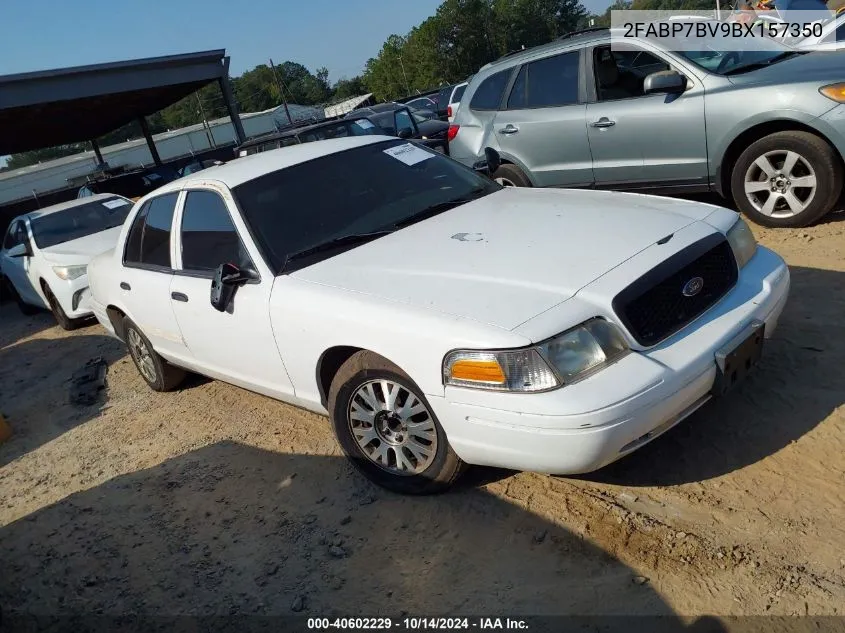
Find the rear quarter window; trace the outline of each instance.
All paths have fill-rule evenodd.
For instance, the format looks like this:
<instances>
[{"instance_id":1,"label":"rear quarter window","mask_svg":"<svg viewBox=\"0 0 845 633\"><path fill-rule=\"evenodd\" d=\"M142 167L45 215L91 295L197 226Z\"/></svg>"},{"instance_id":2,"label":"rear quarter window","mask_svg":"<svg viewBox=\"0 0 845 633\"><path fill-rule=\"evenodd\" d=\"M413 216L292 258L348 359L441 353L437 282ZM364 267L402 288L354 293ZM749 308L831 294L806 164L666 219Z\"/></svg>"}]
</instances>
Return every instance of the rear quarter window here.
<instances>
[{"instance_id":1,"label":"rear quarter window","mask_svg":"<svg viewBox=\"0 0 845 633\"><path fill-rule=\"evenodd\" d=\"M509 68L498 72L483 80L473 95L470 104L470 108L474 110L497 110L501 102L504 91L507 85L513 69Z\"/></svg>"}]
</instances>

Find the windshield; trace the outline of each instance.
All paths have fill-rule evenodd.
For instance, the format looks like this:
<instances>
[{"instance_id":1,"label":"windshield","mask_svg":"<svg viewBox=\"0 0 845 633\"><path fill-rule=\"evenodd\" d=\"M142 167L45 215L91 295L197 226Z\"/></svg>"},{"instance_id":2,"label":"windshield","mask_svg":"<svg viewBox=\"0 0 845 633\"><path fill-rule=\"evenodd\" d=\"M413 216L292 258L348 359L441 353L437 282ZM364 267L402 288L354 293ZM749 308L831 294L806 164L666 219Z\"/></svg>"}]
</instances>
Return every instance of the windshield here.
<instances>
[{"instance_id":1,"label":"windshield","mask_svg":"<svg viewBox=\"0 0 845 633\"><path fill-rule=\"evenodd\" d=\"M718 35L714 37L694 38L673 38L670 48L677 54L709 72L722 75L735 73L746 67L755 67L775 62L786 53L796 52L792 48L769 38L754 38L754 50L736 50L735 38L728 38Z\"/></svg>"},{"instance_id":2,"label":"windshield","mask_svg":"<svg viewBox=\"0 0 845 633\"><path fill-rule=\"evenodd\" d=\"M368 234L392 228L432 207L453 201L484 196L499 189L499 185L441 154L407 141L393 140L371 144L332 154L261 176L234 188L233 192L245 219L276 275L284 268L289 256L323 243L350 235ZM297 267L308 265L333 253L329 252L296 262Z\"/></svg>"},{"instance_id":3,"label":"windshield","mask_svg":"<svg viewBox=\"0 0 845 633\"><path fill-rule=\"evenodd\" d=\"M43 249L122 225L132 206L132 202L120 197L113 197L82 204L71 208L35 218L30 221L31 228L37 248Z\"/></svg>"}]
</instances>

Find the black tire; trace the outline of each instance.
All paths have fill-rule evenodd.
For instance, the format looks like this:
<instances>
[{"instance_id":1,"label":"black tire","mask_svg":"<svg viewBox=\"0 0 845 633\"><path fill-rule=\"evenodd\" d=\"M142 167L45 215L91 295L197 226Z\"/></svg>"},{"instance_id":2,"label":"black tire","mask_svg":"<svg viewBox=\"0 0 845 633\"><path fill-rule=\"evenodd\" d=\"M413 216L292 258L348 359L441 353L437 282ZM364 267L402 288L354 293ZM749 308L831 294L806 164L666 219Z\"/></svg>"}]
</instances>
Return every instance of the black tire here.
<instances>
[{"instance_id":1,"label":"black tire","mask_svg":"<svg viewBox=\"0 0 845 633\"><path fill-rule=\"evenodd\" d=\"M20 312L25 316L32 316L38 314L41 310L36 306L31 305L24 302L9 279L4 277L5 278L0 279L0 289L10 297L16 304Z\"/></svg>"},{"instance_id":2,"label":"black tire","mask_svg":"<svg viewBox=\"0 0 845 633\"><path fill-rule=\"evenodd\" d=\"M509 185L505 183L499 183L505 186L532 187L531 182L525 174L516 166L512 164L501 164L492 176L493 180L497 180L501 179L513 184Z\"/></svg>"},{"instance_id":3,"label":"black tire","mask_svg":"<svg viewBox=\"0 0 845 633\"><path fill-rule=\"evenodd\" d=\"M835 150L823 139L811 133L800 131L786 131L771 134L753 143L739 156L731 172L731 194L738 209L756 224L769 227L803 227L811 225L833 210L842 193L843 185L843 170L841 161ZM745 194L745 176L747 171L756 160L769 152L790 151L795 152L805 159L815 173L817 186L813 199L804 210L792 216L779 218L770 216L758 211Z\"/></svg>"},{"instance_id":4,"label":"black tire","mask_svg":"<svg viewBox=\"0 0 845 633\"><path fill-rule=\"evenodd\" d=\"M363 474L379 486L398 493L415 495L432 494L444 491L454 483L466 467L449 444L445 433L422 392L410 377L397 366L378 355L368 351L361 351L349 358L340 368L331 383L328 400L328 409L337 439L344 453ZM349 413L353 398L359 388L376 379L388 379L409 392L424 405L433 424L436 435L436 449L429 465L418 474L403 474L393 473L375 463L358 444L351 430Z\"/></svg>"},{"instance_id":5,"label":"black tire","mask_svg":"<svg viewBox=\"0 0 845 633\"><path fill-rule=\"evenodd\" d=\"M60 327L66 331L70 331L78 328L88 320L83 318L77 319L72 319L68 317L47 284L43 284L43 290L50 306L50 310Z\"/></svg>"},{"instance_id":6,"label":"black tire","mask_svg":"<svg viewBox=\"0 0 845 633\"><path fill-rule=\"evenodd\" d=\"M186 371L169 363L156 353L152 345L140 329L126 316L123 322L124 341L126 341L129 353L139 373L152 390L159 392L164 392L173 390L181 384L186 375ZM151 363L152 375L148 376L142 368L142 353L132 342L134 333L138 336L144 347Z\"/></svg>"}]
</instances>

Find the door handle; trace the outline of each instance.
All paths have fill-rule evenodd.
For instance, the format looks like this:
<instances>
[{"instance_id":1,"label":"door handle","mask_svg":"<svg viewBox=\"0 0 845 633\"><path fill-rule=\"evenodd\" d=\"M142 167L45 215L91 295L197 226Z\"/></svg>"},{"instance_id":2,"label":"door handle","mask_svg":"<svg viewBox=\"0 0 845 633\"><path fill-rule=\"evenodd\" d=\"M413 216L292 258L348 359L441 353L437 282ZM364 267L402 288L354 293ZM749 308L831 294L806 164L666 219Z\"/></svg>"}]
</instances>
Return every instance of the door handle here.
<instances>
[{"instance_id":1,"label":"door handle","mask_svg":"<svg viewBox=\"0 0 845 633\"><path fill-rule=\"evenodd\" d=\"M519 132L519 128L516 127L510 124L499 130L499 134L509 135L514 134Z\"/></svg>"},{"instance_id":2,"label":"door handle","mask_svg":"<svg viewBox=\"0 0 845 633\"><path fill-rule=\"evenodd\" d=\"M590 123L591 127L598 128L606 128L614 126L616 122L605 117L602 117L598 120Z\"/></svg>"},{"instance_id":3,"label":"door handle","mask_svg":"<svg viewBox=\"0 0 845 633\"><path fill-rule=\"evenodd\" d=\"M183 293L179 292L172 292L170 297L174 300L182 302L188 302L188 296Z\"/></svg>"},{"instance_id":4,"label":"door handle","mask_svg":"<svg viewBox=\"0 0 845 633\"><path fill-rule=\"evenodd\" d=\"M129 291L131 290L131 286L126 282L120 282L120 288L124 290Z\"/></svg>"}]
</instances>

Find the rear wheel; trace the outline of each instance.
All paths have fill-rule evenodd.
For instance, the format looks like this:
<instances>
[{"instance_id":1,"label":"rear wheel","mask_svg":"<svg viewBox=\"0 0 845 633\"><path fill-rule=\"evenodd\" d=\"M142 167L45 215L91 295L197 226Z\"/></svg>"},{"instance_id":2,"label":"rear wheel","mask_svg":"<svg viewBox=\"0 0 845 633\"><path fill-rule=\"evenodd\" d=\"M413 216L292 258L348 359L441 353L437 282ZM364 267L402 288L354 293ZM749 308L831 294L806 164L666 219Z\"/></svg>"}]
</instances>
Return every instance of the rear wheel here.
<instances>
[{"instance_id":1,"label":"rear wheel","mask_svg":"<svg viewBox=\"0 0 845 633\"><path fill-rule=\"evenodd\" d=\"M493 175L493 179L501 185L508 187L532 187L531 183L527 176L517 167L512 164L501 164Z\"/></svg>"},{"instance_id":2,"label":"rear wheel","mask_svg":"<svg viewBox=\"0 0 845 633\"><path fill-rule=\"evenodd\" d=\"M842 165L833 148L824 140L810 133L798 131L789 131L771 134L750 145L740 156L732 169L731 192L737 207L755 223L770 227L803 227L814 223L833 209L842 192L843 182Z\"/></svg>"},{"instance_id":3,"label":"rear wheel","mask_svg":"<svg viewBox=\"0 0 845 633\"><path fill-rule=\"evenodd\" d=\"M341 448L356 467L375 483L392 491L407 494L429 494L442 491L450 487L462 472L464 464L452 449L440 424L418 386L399 368L385 359L369 351L362 351L355 354L342 365L332 382L329 392L328 410Z\"/></svg>"},{"instance_id":4,"label":"rear wheel","mask_svg":"<svg viewBox=\"0 0 845 633\"><path fill-rule=\"evenodd\" d=\"M161 392L173 390L184 380L186 372L180 368L171 365L164 359L156 353L149 341L135 324L128 317L124 319L124 331L126 343L133 361L141 376L153 390Z\"/></svg>"}]
</instances>

